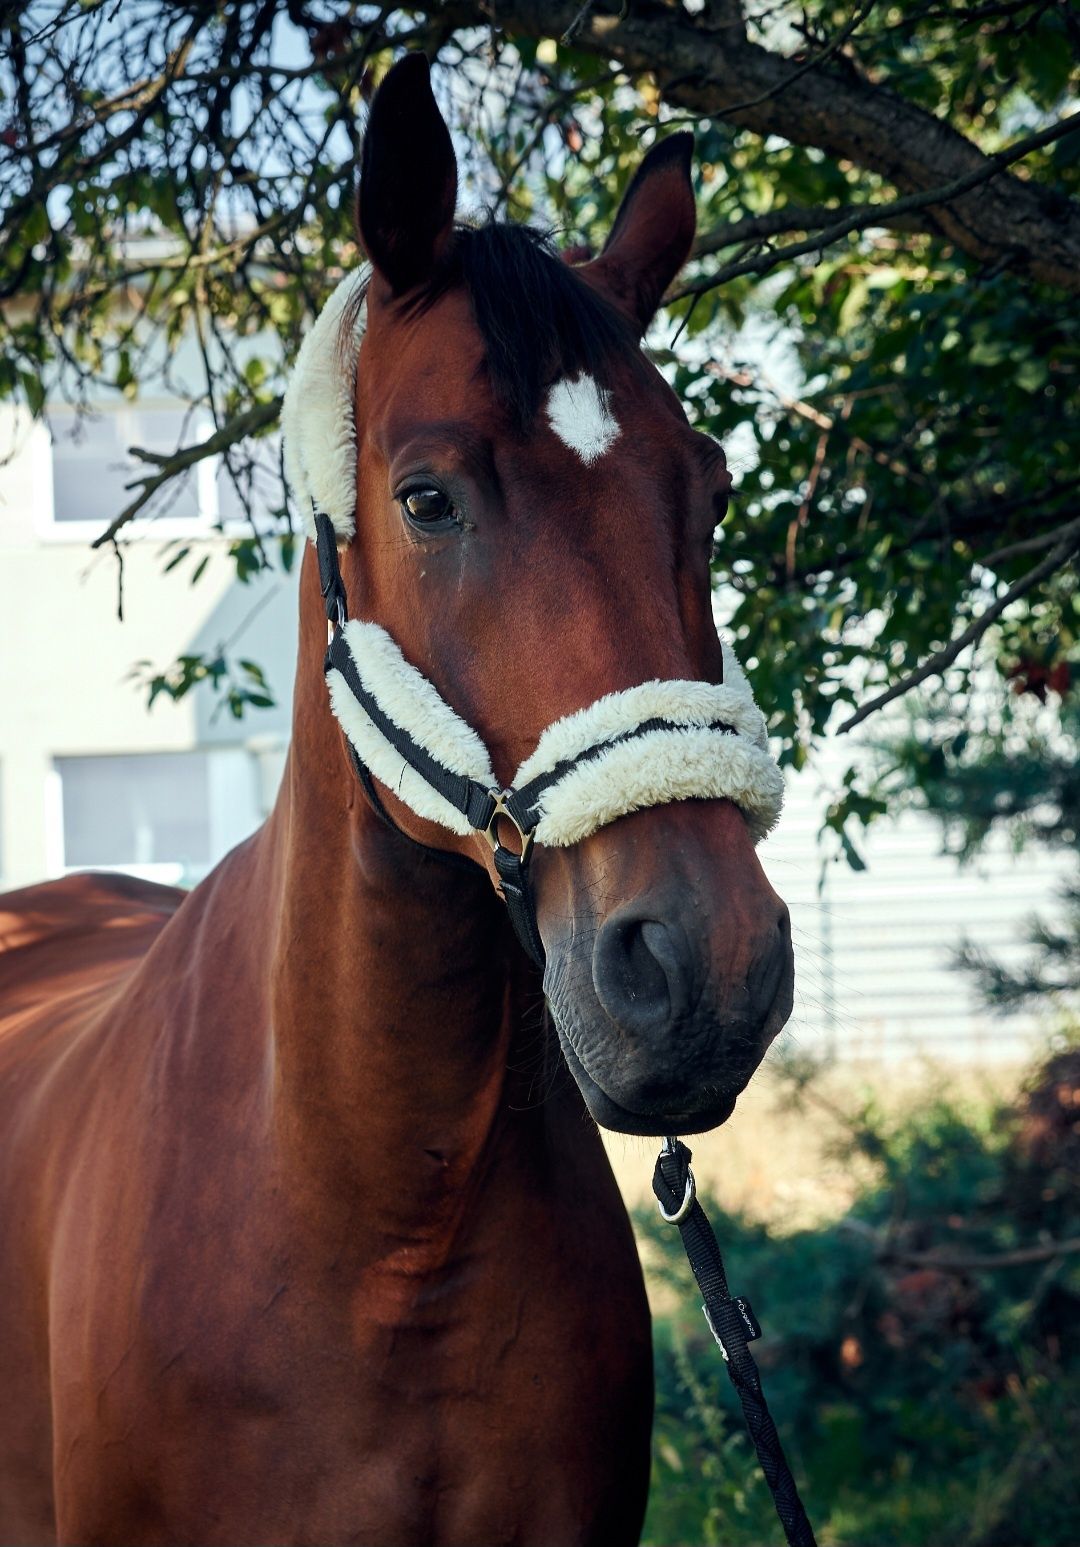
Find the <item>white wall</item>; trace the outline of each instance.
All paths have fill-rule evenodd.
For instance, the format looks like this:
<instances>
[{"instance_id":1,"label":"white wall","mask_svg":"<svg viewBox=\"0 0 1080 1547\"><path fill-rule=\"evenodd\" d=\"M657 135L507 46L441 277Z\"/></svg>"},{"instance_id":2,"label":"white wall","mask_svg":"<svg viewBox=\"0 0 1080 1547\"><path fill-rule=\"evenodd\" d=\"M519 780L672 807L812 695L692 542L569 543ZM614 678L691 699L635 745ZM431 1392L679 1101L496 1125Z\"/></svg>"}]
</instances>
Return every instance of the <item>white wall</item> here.
<instances>
[{"instance_id":1,"label":"white wall","mask_svg":"<svg viewBox=\"0 0 1080 1547\"><path fill-rule=\"evenodd\" d=\"M55 874L62 864L54 758L216 749L211 765L215 840L222 851L247 833L263 816L267 793L262 762L280 768L280 751L288 737L296 623L295 578L281 575L240 586L222 536L188 537L194 557L169 575L161 573L168 556L153 524L123 548L124 621L118 619L118 568L111 551L91 552L85 531L49 526L49 432L7 409L0 418L0 760L0 881L9 888ZM209 649L228 639L265 667L279 707L251 713L240 723L216 709L208 692L197 691L178 704L160 697L151 712L129 673L140 659L164 668L182 652ZM187 579L196 555L211 554L205 573L195 587Z\"/></svg>"},{"instance_id":2,"label":"white wall","mask_svg":"<svg viewBox=\"0 0 1080 1547\"><path fill-rule=\"evenodd\" d=\"M1055 889L1071 870L1067 857L1034 849L1014 855L1003 835L995 836L978 859L963 867L941 853L940 830L931 820L913 811L875 824L859 844L869 869L857 873L841 862L823 868L816 838L824 805L816 773L789 779L785 815L759 852L769 878L791 909L796 960L796 1006L784 1040L793 1049L880 1061L917 1054L982 1062L1018 1059L1046 1030L1046 1017L1029 1014L1001 1018L989 1015L975 998L969 977L950 968L950 955L965 935L1003 962L1022 959L1024 922L1032 912L1055 913ZM841 770L850 759L851 748L845 745L834 761Z\"/></svg>"}]
</instances>

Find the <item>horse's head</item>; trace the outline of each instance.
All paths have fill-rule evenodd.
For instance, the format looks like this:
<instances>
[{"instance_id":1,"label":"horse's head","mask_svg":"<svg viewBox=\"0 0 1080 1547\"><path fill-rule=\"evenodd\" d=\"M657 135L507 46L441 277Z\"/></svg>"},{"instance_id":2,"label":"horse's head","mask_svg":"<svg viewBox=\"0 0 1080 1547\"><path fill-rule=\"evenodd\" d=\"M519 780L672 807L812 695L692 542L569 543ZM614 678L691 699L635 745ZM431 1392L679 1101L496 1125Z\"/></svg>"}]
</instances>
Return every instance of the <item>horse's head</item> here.
<instances>
[{"instance_id":1,"label":"horse's head","mask_svg":"<svg viewBox=\"0 0 1080 1547\"><path fill-rule=\"evenodd\" d=\"M356 382L357 470L356 535L341 560L353 609L381 625L488 746L496 776L507 784L550 723L609 694L654 679L720 680L724 661L712 615L709 561L714 528L725 512L730 481L722 451L712 439L691 429L676 396L639 349L639 338L690 248L694 227L689 135L673 135L644 158L600 257L571 268L532 231L512 226L455 227L456 160L421 58L411 55L388 75L370 112L361 175L358 226L373 267ZM537 848L533 864L538 919L547 957L545 985L567 1060L597 1121L628 1133L702 1131L724 1120L791 1009L792 967L787 911L765 878L743 813L727 800L684 800L636 811L563 848ZM410 836L491 864L490 851L478 837L460 839L421 819L388 789L385 804Z\"/></svg>"}]
</instances>

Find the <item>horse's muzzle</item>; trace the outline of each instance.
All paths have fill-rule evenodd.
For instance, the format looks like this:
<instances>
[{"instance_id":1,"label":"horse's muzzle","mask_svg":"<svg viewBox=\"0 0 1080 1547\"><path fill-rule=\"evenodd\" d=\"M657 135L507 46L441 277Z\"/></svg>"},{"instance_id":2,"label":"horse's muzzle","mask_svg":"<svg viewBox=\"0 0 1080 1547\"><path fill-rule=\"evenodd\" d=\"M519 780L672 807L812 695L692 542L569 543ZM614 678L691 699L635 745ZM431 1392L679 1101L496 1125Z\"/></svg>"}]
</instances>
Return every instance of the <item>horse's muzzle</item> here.
<instances>
[{"instance_id":1,"label":"horse's muzzle","mask_svg":"<svg viewBox=\"0 0 1080 1547\"><path fill-rule=\"evenodd\" d=\"M691 862L678 881L646 888L601 919L583 917L580 899L571 928L549 942L546 988L565 1057L595 1120L607 1128L644 1135L703 1132L725 1121L792 1009L793 967L788 911L759 872L741 871L742 886L724 892L713 884L715 872Z\"/></svg>"}]
</instances>

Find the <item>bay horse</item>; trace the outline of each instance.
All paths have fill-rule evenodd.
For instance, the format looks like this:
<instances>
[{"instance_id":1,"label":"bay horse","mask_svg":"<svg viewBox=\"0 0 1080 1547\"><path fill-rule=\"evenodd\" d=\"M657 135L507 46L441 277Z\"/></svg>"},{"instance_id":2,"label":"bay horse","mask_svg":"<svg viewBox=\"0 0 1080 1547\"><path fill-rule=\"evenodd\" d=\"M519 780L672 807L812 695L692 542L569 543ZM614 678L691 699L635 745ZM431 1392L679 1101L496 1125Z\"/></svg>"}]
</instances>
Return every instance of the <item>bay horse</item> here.
<instances>
[{"instance_id":1,"label":"bay horse","mask_svg":"<svg viewBox=\"0 0 1080 1547\"><path fill-rule=\"evenodd\" d=\"M747 812L728 797L685 799L669 758L670 789L575 840L536 847L532 880L544 978L511 933L489 843L417 813L398 784L360 783L326 695L324 588L311 550L303 562L292 745L270 819L189 894L128 879L82 874L10 894L0 902L0 1542L146 1544L633 1544L647 1494L652 1394L650 1322L634 1240L595 1125L641 1134L703 1131L725 1120L792 1005L787 913L762 873ZM694 228L689 136L668 137L643 159L600 256L573 267L525 228L455 226L455 155L419 55L391 70L371 107L361 166L358 229L371 266L345 439L305 447L307 481L345 480L352 504L335 518L342 585L356 614L381 629L487 747L497 779L507 781L553 723L647 683L720 684L725 665L710 606L709 545L730 489L721 449L696 431L637 341L689 250Z\"/></svg>"}]
</instances>

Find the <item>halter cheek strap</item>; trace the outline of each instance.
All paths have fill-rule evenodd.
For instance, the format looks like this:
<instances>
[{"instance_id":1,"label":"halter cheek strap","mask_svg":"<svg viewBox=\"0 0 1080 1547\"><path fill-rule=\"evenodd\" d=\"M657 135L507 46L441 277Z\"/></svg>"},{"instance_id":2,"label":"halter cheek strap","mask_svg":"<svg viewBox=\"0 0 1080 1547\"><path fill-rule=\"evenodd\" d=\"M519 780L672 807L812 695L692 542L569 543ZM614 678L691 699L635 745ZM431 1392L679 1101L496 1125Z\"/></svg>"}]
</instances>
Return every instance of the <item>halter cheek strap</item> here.
<instances>
[{"instance_id":1,"label":"halter cheek strap","mask_svg":"<svg viewBox=\"0 0 1080 1547\"><path fill-rule=\"evenodd\" d=\"M484 743L378 625L348 619L347 597L340 572L334 523L313 505L321 585L330 627L325 669L332 708L347 738L356 772L381 817L390 821L374 789L372 775L417 814L462 837L479 832L487 838L513 926L524 948L539 966L545 962L528 874L533 845L568 847L630 811L689 798L730 798L742 809L756 842L775 824L783 797L782 775L767 750L765 724L734 656L724 649L724 682L652 681L607 696L549 726L506 790L499 787Z\"/></svg>"}]
</instances>

